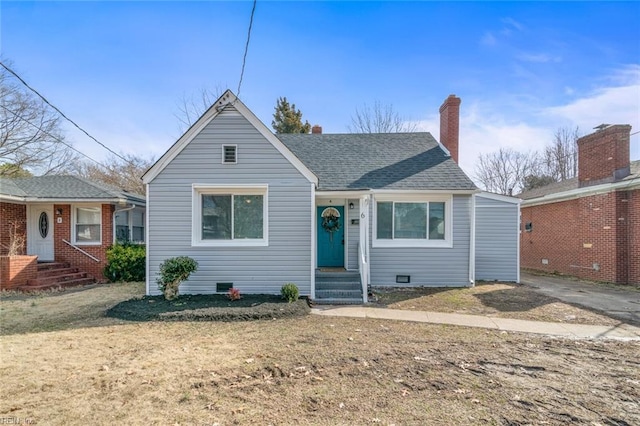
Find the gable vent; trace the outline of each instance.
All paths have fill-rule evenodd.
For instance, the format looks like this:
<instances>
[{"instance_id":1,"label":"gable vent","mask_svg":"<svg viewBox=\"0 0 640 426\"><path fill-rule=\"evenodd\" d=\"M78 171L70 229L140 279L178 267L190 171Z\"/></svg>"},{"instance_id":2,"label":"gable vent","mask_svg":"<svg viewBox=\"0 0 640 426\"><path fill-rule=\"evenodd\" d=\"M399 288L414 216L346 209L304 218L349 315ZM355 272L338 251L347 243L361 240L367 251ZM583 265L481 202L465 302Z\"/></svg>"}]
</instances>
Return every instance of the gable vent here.
<instances>
[{"instance_id":1,"label":"gable vent","mask_svg":"<svg viewBox=\"0 0 640 426\"><path fill-rule=\"evenodd\" d=\"M223 164L236 164L237 162L237 145L223 145L222 148L222 160Z\"/></svg>"}]
</instances>

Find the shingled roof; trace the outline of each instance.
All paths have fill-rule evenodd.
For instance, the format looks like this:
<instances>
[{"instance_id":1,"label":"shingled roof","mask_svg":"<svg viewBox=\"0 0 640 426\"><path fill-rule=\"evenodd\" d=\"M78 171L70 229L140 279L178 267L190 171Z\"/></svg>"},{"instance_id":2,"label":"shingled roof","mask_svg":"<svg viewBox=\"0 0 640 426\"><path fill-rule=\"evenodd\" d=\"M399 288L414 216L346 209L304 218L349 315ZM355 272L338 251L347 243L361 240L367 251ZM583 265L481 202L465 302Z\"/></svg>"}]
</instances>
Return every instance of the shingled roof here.
<instances>
[{"instance_id":1,"label":"shingled roof","mask_svg":"<svg viewBox=\"0 0 640 426\"><path fill-rule=\"evenodd\" d=\"M461 169L443 150L429 132L419 133L385 133L341 134L279 134L275 135L319 178L319 190L411 189L416 190L473 190L478 189Z\"/></svg>"},{"instance_id":2,"label":"shingled roof","mask_svg":"<svg viewBox=\"0 0 640 426\"><path fill-rule=\"evenodd\" d=\"M39 177L17 178L12 179L0 178L0 198L4 196L25 201L71 200L84 201L91 201L95 200L121 202L145 203L145 196L132 193L110 186L93 182L74 176L41 176Z\"/></svg>"},{"instance_id":3,"label":"shingled roof","mask_svg":"<svg viewBox=\"0 0 640 426\"><path fill-rule=\"evenodd\" d=\"M522 192L517 197L525 200L529 200L567 191L578 189L579 185L578 177L552 183L541 187ZM621 181L625 181L634 180L640 178L640 160L630 161L630 174Z\"/></svg>"}]
</instances>

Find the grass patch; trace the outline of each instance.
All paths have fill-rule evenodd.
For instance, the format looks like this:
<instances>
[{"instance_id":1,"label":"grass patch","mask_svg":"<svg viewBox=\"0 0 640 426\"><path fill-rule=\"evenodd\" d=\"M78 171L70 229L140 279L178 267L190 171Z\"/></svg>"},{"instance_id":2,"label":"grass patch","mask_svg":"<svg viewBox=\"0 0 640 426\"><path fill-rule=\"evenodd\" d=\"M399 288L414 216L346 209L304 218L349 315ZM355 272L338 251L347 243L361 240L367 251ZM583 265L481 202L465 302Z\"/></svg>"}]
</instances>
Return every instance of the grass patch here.
<instances>
[{"instance_id":1,"label":"grass patch","mask_svg":"<svg viewBox=\"0 0 640 426\"><path fill-rule=\"evenodd\" d=\"M138 321L239 321L284 318L304 316L311 312L306 300L298 300L293 303L288 303L279 296L271 295L244 295L242 299L235 301L229 301L226 295L217 295L182 295L175 299L170 301L165 300L163 296L147 296L124 301L114 306L106 312L106 316L125 320Z\"/></svg>"}]
</instances>

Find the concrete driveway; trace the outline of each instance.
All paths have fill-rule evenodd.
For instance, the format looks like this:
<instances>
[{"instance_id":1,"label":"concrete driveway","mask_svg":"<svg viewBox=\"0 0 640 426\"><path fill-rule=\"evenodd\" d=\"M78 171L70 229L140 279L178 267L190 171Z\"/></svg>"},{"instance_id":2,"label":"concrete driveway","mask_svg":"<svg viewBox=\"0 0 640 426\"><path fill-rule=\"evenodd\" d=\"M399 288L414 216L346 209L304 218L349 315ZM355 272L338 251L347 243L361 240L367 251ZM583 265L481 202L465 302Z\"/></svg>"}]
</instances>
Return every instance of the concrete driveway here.
<instances>
[{"instance_id":1,"label":"concrete driveway","mask_svg":"<svg viewBox=\"0 0 640 426\"><path fill-rule=\"evenodd\" d=\"M621 320L629 324L640 325L640 289L635 287L623 288L625 286L600 284L559 277L529 274L522 272L521 277L521 283L536 289L549 296L554 297L568 303L579 305L601 311L610 316Z\"/></svg>"}]
</instances>

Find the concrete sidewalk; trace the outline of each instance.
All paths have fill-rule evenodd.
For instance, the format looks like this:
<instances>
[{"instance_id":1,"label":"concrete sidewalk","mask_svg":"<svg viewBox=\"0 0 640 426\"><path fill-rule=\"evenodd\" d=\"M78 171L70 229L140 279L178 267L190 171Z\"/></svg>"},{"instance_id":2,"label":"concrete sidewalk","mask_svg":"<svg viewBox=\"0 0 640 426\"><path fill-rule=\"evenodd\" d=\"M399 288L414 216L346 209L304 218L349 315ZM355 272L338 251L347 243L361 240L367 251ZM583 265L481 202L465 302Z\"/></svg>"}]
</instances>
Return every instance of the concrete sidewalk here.
<instances>
[{"instance_id":1,"label":"concrete sidewalk","mask_svg":"<svg viewBox=\"0 0 640 426\"><path fill-rule=\"evenodd\" d=\"M414 311L358 306L325 306L311 309L312 314L326 316L362 318L370 318L454 325L509 331L540 334L576 338L604 338L628 340L640 340L640 328L625 324L614 326L602 326L543 322L472 315L418 311Z\"/></svg>"}]
</instances>

